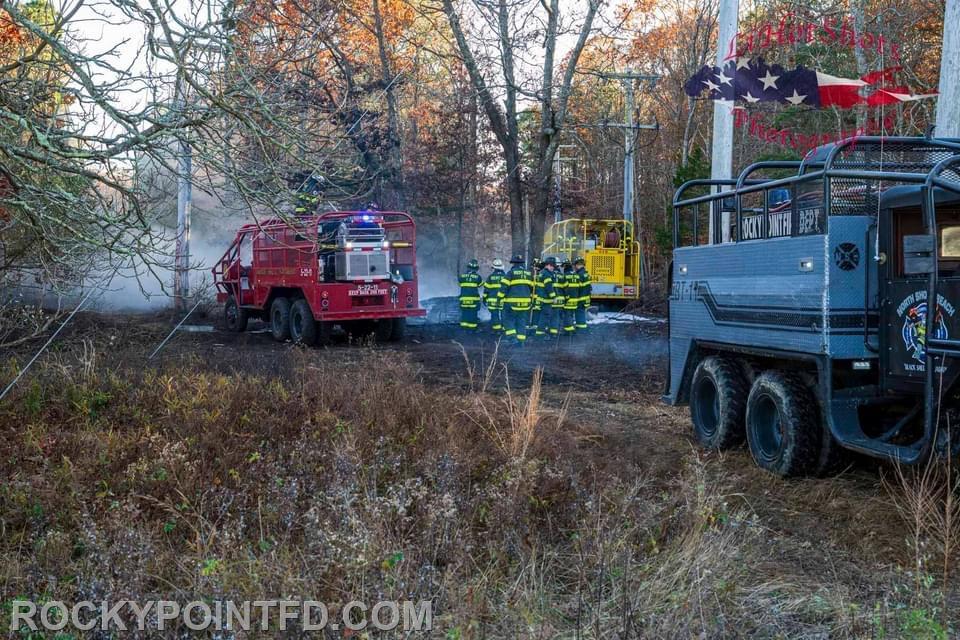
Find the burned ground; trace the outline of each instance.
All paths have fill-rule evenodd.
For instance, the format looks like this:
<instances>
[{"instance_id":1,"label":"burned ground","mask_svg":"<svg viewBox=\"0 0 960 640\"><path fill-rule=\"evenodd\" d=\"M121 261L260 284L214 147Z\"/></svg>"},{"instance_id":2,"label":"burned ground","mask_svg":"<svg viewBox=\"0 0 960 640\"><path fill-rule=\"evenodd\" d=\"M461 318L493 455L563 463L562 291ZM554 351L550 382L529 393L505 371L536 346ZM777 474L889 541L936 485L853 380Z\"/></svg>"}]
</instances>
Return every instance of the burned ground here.
<instances>
[{"instance_id":1,"label":"burned ground","mask_svg":"<svg viewBox=\"0 0 960 640\"><path fill-rule=\"evenodd\" d=\"M489 335L467 336L443 324L411 327L404 343L381 346L338 343L320 350L275 344L266 333L179 333L152 362L146 358L171 328L166 319L87 316L74 324L0 407L2 598L134 598L160 595L242 599L289 593L338 603L352 598L429 597L435 601L435 638L644 637L946 637L957 630L958 593L944 564L944 541L928 515L905 507L919 493L891 467L858 461L832 479L780 480L756 469L745 448L720 455L701 452L692 440L687 411L661 405L666 337L657 323L596 325L590 335L512 350L499 348ZM4 382L29 355L26 349L5 357Z\"/></svg>"}]
</instances>

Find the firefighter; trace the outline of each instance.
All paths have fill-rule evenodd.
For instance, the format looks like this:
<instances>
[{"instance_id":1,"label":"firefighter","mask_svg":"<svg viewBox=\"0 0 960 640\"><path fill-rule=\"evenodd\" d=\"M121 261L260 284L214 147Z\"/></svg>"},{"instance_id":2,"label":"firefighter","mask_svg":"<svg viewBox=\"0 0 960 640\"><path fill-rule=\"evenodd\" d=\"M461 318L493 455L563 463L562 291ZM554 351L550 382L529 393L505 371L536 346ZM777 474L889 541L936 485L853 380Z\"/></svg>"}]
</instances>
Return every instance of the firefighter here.
<instances>
[{"instance_id":1,"label":"firefighter","mask_svg":"<svg viewBox=\"0 0 960 640\"><path fill-rule=\"evenodd\" d=\"M532 304L532 295L534 286L533 275L530 270L526 268L523 256L517 255L511 259L511 269L506 273L501 282L502 285L498 295L503 305L504 335L515 340L518 345L524 344L526 337L526 328Z\"/></svg>"},{"instance_id":2,"label":"firefighter","mask_svg":"<svg viewBox=\"0 0 960 640\"><path fill-rule=\"evenodd\" d=\"M572 264L569 260L565 260L562 264L563 269L564 293L564 301L563 310L561 315L562 323L562 328L565 335L573 336L576 330L575 321L575 315L578 303L579 293L579 286L577 277L573 270Z\"/></svg>"},{"instance_id":3,"label":"firefighter","mask_svg":"<svg viewBox=\"0 0 960 640\"><path fill-rule=\"evenodd\" d=\"M299 216L304 215L309 215L315 213L319 199L318 195L312 192L300 191L296 195L295 215Z\"/></svg>"},{"instance_id":4,"label":"firefighter","mask_svg":"<svg viewBox=\"0 0 960 640\"><path fill-rule=\"evenodd\" d=\"M588 327L587 322L587 310L591 304L592 282L589 274L585 268L585 262L582 257L576 259L574 263L576 282L578 286L578 300L575 315L575 327L577 332L586 331Z\"/></svg>"},{"instance_id":5,"label":"firefighter","mask_svg":"<svg viewBox=\"0 0 960 640\"><path fill-rule=\"evenodd\" d=\"M480 288L484 282L479 274L479 262L474 259L468 263L466 272L459 276L459 284L460 288L459 303L461 315L460 327L469 331L475 331L478 326L478 311L481 300Z\"/></svg>"},{"instance_id":6,"label":"firefighter","mask_svg":"<svg viewBox=\"0 0 960 640\"><path fill-rule=\"evenodd\" d=\"M539 315L535 335L541 337L547 337L551 334L555 335L553 328L555 324L555 301L558 296L556 287L557 281L556 270L556 259L550 256L543 263L543 268L536 280L536 292L538 303L542 305Z\"/></svg>"},{"instance_id":7,"label":"firefighter","mask_svg":"<svg viewBox=\"0 0 960 640\"><path fill-rule=\"evenodd\" d=\"M503 269L503 261L498 258L493 260L492 264L493 270L487 278L484 284L484 289L483 293L484 301L491 315L491 329L496 333L503 331L502 316L502 305L498 294L501 288L501 283L505 273Z\"/></svg>"}]
</instances>

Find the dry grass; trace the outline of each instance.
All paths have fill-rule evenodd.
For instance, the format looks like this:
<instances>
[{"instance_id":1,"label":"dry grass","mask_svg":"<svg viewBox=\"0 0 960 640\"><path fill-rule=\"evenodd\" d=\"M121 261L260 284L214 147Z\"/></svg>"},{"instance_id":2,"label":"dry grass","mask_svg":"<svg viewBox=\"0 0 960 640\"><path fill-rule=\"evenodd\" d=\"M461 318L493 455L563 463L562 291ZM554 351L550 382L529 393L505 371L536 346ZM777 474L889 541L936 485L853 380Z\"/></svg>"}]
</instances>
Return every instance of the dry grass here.
<instances>
[{"instance_id":1,"label":"dry grass","mask_svg":"<svg viewBox=\"0 0 960 640\"><path fill-rule=\"evenodd\" d=\"M640 473L616 447L607 447L601 426L574 415L563 396L545 393L541 369L517 392L494 355L479 373L467 368L470 391L440 390L422 385L419 372L402 353L364 349L290 351L290 376L283 378L253 369L243 376L215 373L198 360L181 359L152 370L114 348L90 342L51 357L0 406L0 606L16 596L38 599L253 599L299 596L325 600L433 599L436 638L826 638L914 637L956 624L955 608L933 620L942 627L921 627L930 601L900 592L900 574L874 565L840 569L830 563L854 565L858 559L788 536L727 489L735 482L692 450L666 478Z\"/></svg>"},{"instance_id":2,"label":"dry grass","mask_svg":"<svg viewBox=\"0 0 960 640\"><path fill-rule=\"evenodd\" d=\"M912 578L912 590L911 599L915 607L924 612L923 626L947 637L947 631L955 615L955 603L949 602L949 595L956 580L955 571L960 530L960 476L951 458L936 459L921 467L905 469L899 466L893 468L892 478L885 478L884 485L904 521L908 523L910 532L907 543L912 553L912 566L909 573Z\"/></svg>"}]
</instances>

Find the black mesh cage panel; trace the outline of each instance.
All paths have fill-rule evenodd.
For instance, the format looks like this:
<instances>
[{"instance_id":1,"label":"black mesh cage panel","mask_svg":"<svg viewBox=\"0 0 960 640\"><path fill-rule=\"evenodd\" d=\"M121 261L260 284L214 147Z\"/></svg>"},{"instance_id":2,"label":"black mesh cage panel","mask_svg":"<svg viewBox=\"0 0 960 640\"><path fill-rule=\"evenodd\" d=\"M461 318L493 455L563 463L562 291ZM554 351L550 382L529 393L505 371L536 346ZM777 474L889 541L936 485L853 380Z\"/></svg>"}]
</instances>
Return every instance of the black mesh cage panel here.
<instances>
[{"instance_id":1,"label":"black mesh cage panel","mask_svg":"<svg viewBox=\"0 0 960 640\"><path fill-rule=\"evenodd\" d=\"M939 162L956 154L956 150L936 143L918 140L909 142L899 141L872 141L866 142L854 141L838 153L831 166L831 170L876 171L899 173L926 174ZM831 196L829 205L831 215L873 215L878 212L880 195L889 188L907 183L895 180L857 179L830 177ZM943 173L942 178L960 181L960 174L954 170Z\"/></svg>"}]
</instances>

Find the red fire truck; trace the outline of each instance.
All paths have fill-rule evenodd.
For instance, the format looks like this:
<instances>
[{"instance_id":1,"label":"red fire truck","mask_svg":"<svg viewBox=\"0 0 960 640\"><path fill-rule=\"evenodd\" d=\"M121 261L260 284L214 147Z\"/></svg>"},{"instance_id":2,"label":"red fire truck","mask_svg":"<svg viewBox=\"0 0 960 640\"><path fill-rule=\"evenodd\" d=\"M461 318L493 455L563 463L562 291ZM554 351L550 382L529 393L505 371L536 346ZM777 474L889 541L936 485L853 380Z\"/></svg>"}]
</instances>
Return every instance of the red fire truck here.
<instances>
[{"instance_id":1,"label":"red fire truck","mask_svg":"<svg viewBox=\"0 0 960 640\"><path fill-rule=\"evenodd\" d=\"M338 212L278 219L243 226L223 256L212 269L218 302L223 303L225 324L230 331L244 331L250 318L259 318L268 323L274 338L308 345L327 341L336 324L355 337L374 334L378 342L403 338L407 318L426 315L418 300L415 225L410 215L399 212Z\"/></svg>"}]
</instances>

